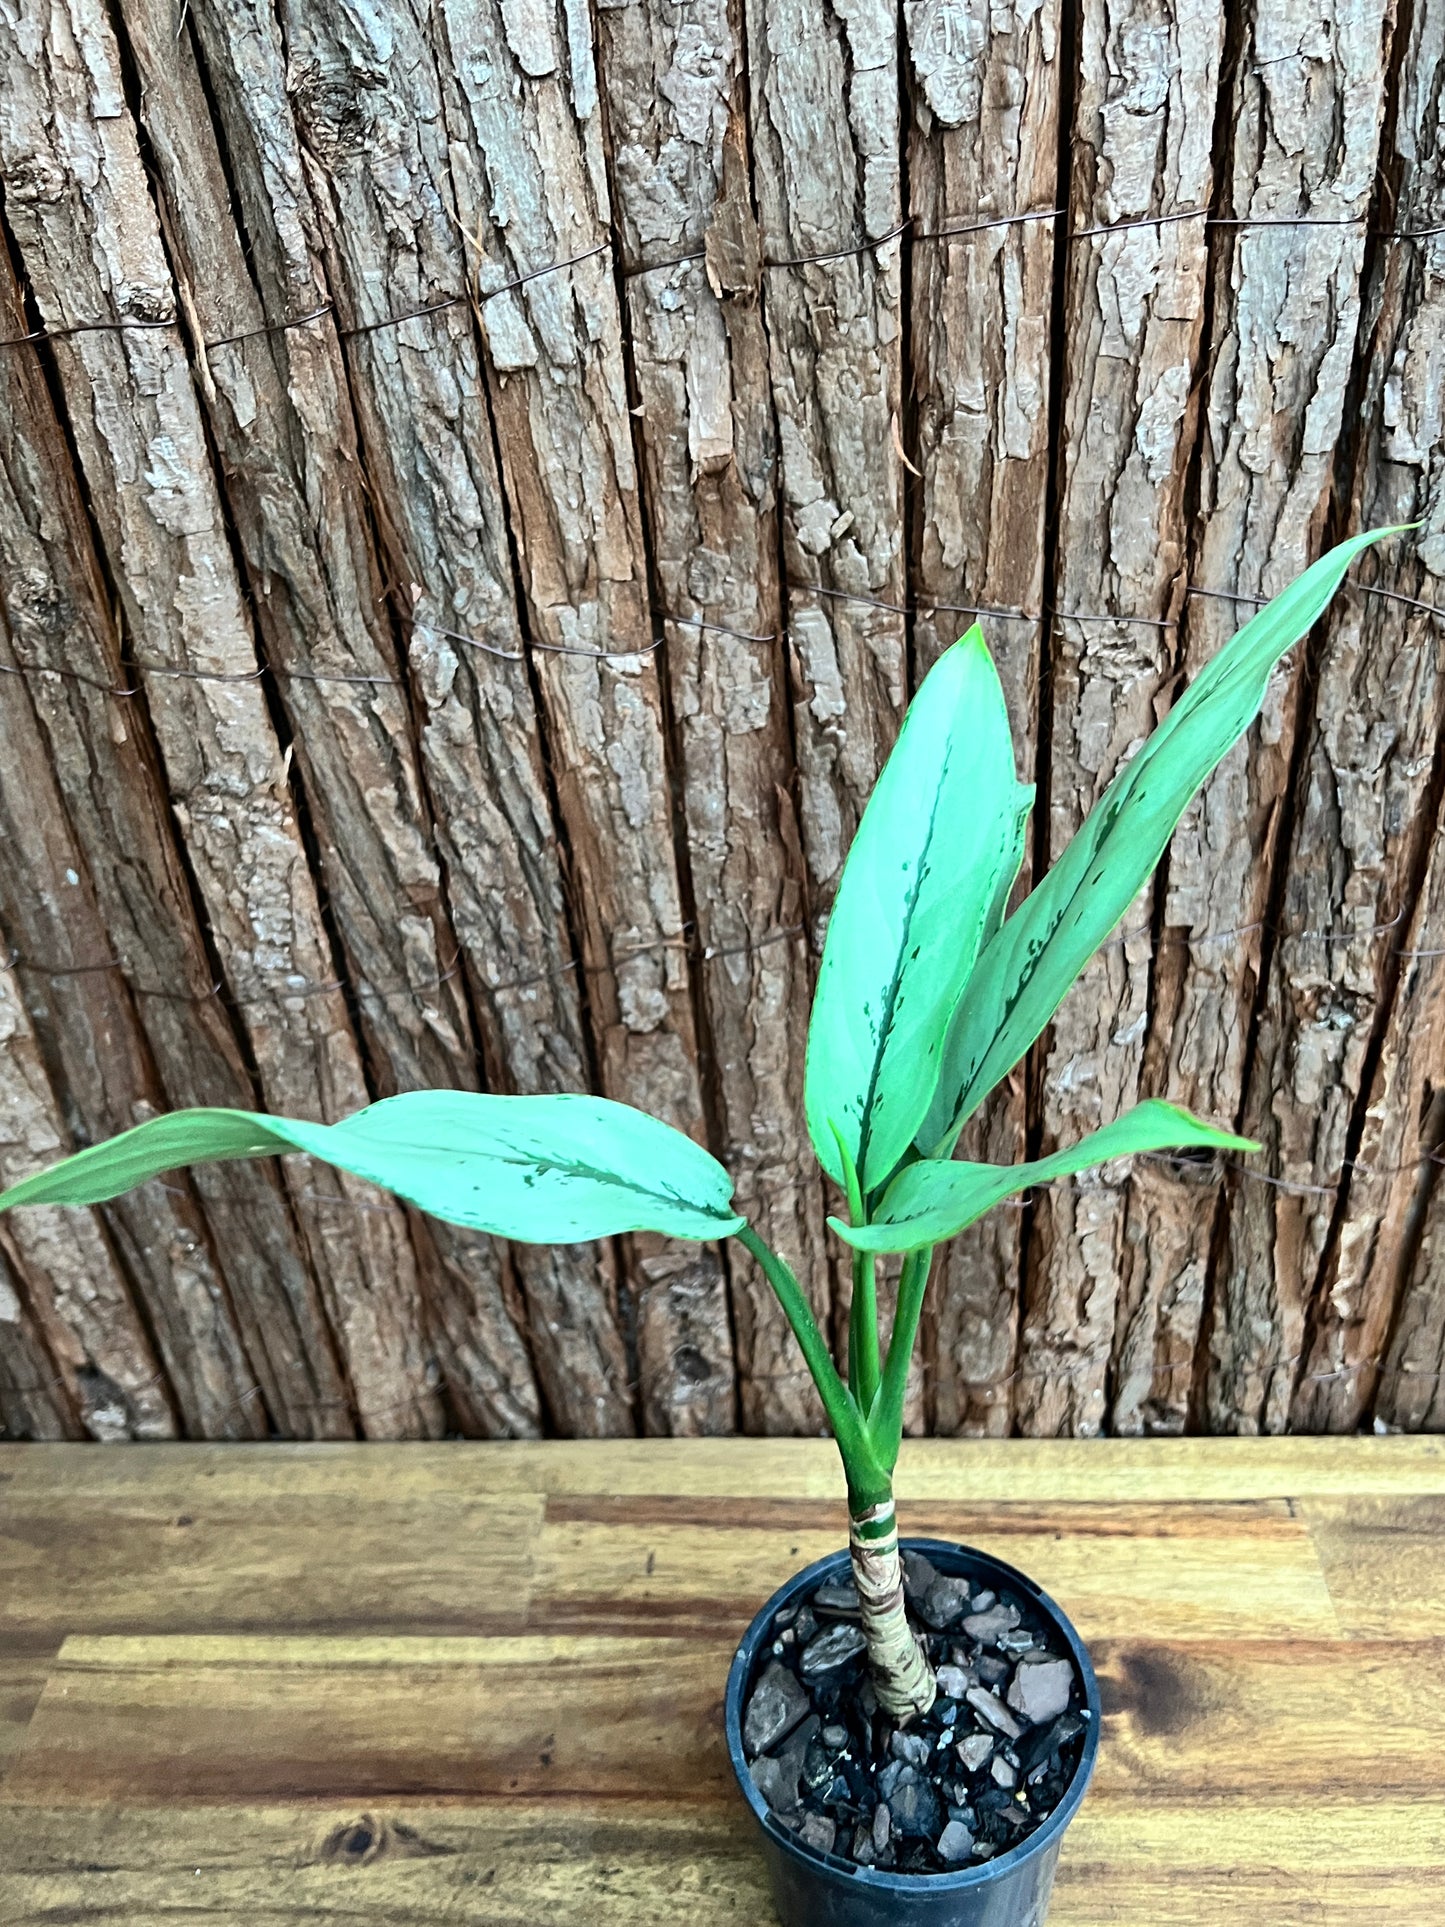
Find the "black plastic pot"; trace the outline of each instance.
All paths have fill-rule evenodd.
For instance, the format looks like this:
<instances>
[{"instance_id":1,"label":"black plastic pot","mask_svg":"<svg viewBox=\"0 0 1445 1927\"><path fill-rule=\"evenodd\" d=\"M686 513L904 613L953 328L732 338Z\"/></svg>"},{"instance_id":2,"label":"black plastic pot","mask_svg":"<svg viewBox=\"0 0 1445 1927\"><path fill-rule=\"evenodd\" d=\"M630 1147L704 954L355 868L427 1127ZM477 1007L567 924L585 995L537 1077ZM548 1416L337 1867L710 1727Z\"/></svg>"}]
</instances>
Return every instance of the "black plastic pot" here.
<instances>
[{"instance_id":1,"label":"black plastic pot","mask_svg":"<svg viewBox=\"0 0 1445 1927\"><path fill-rule=\"evenodd\" d=\"M726 1735L733 1769L761 1831L781 1927L1043 1927L1061 1841L1087 1790L1097 1755L1101 1707L1095 1674L1083 1642L1060 1608L1023 1573L978 1551L931 1539L909 1539L903 1546L924 1553L937 1569L1034 1602L1074 1661L1081 1679L1088 1718L1081 1759L1062 1801L1048 1819L1020 1845L978 1866L946 1874L906 1875L857 1866L850 1860L804 1847L772 1814L752 1783L742 1742L741 1724L748 1694L769 1646L773 1616L827 1582L848 1577L848 1553L840 1552L811 1565L776 1592L753 1621L731 1664L725 1700Z\"/></svg>"}]
</instances>

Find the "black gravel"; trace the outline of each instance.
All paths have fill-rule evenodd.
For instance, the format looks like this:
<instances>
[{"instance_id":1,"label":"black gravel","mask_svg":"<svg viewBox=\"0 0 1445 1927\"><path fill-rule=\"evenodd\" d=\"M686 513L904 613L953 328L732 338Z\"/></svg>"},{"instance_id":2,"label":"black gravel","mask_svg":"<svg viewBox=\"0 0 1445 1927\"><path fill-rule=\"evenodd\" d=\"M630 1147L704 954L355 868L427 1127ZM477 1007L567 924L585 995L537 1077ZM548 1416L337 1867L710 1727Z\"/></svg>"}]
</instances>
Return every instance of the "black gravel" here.
<instances>
[{"instance_id":1,"label":"black gravel","mask_svg":"<svg viewBox=\"0 0 1445 1927\"><path fill-rule=\"evenodd\" d=\"M777 1818L808 1848L890 1871L930 1874L978 1864L1021 1842L1045 1820L1064 1796L1080 1759L1087 1720L1080 1678L1056 1634L1025 1598L994 1592L937 1572L922 1554L904 1553L909 1619L925 1640L940 1686L931 1712L901 1729L877 1707L857 1626L857 1601L850 1584L834 1582L820 1588L807 1603L778 1613L743 1715L744 1743L754 1784Z\"/></svg>"}]
</instances>

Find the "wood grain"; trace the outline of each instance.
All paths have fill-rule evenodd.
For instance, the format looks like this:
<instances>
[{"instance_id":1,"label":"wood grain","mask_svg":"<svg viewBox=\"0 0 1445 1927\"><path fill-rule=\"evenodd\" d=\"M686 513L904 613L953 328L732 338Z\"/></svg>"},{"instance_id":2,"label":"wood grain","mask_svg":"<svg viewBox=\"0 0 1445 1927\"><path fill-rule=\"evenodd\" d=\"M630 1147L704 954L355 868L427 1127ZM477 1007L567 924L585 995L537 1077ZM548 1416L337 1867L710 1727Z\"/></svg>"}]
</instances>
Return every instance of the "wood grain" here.
<instances>
[{"instance_id":1,"label":"wood grain","mask_svg":"<svg viewBox=\"0 0 1445 1927\"><path fill-rule=\"evenodd\" d=\"M725 1667L754 1601L811 1553L841 1543L842 1511L821 1442L699 1441L386 1447L0 1448L0 1918L28 1927L68 1916L275 1925L297 1918L402 1924L444 1917L491 1927L754 1924L770 1917L755 1837L728 1770L719 1724ZM904 1451L910 1529L971 1537L1034 1571L1081 1622L1100 1673L1106 1720L1095 1785L1064 1846L1051 1927L1230 1927L1245 1904L1279 1927L1357 1927L1380 1916L1424 1920L1445 1883L1438 1763L1445 1726L1445 1444L1436 1439L911 1442Z\"/></svg>"}]
</instances>

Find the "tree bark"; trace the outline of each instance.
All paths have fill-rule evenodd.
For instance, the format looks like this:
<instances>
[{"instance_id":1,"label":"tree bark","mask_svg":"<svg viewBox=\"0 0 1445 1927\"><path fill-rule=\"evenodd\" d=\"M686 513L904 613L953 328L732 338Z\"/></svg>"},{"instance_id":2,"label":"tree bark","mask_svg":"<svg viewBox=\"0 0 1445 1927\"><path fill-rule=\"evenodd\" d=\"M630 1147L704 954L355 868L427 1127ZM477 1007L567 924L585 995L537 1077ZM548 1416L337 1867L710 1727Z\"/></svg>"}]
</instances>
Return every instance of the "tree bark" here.
<instances>
[{"instance_id":1,"label":"tree bark","mask_svg":"<svg viewBox=\"0 0 1445 1927\"><path fill-rule=\"evenodd\" d=\"M20 1300L23 1279L12 1249L0 1238L0 1439L32 1441L84 1440L88 1435L66 1396L66 1380L44 1340L36 1313Z\"/></svg>"},{"instance_id":2,"label":"tree bark","mask_svg":"<svg viewBox=\"0 0 1445 1927\"><path fill-rule=\"evenodd\" d=\"M4 1219L3 1258L21 1275L33 1323L29 1328L30 1350L53 1358L60 1391L86 1436L103 1440L172 1438L178 1433L162 1370L147 1337L122 1266L101 1217L88 1211L42 1206ZM19 1181L73 1149L14 972L0 964L0 1189ZM137 1194L138 1205L156 1207L163 1219L168 1203L157 1182ZM19 1298L14 1286L0 1277L0 1300L7 1315ZM196 1371L215 1370L219 1348L196 1361ZM43 1396L43 1379L25 1401ZM8 1369L18 1375L23 1361L18 1359Z\"/></svg>"},{"instance_id":3,"label":"tree bark","mask_svg":"<svg viewBox=\"0 0 1445 1927\"><path fill-rule=\"evenodd\" d=\"M273 325L326 306L324 286L297 203L305 186L288 119L257 116L253 94L242 152L223 155L188 30L177 37L170 0L130 0L123 12L178 290L194 329L201 395L268 665L276 684L375 1085L382 1095L421 1088L478 1088L478 1064L456 941L445 904L406 700L372 553L344 367L331 316L292 329ZM431 1230L423 1279L443 1378L467 1430L487 1436L537 1436L541 1410L527 1349L504 1300L501 1249L481 1235L440 1223ZM455 1295L474 1336L464 1347L446 1342L446 1298ZM269 244L248 256L235 216ZM227 165L246 191L240 210L231 208Z\"/></svg>"},{"instance_id":4,"label":"tree bark","mask_svg":"<svg viewBox=\"0 0 1445 1927\"><path fill-rule=\"evenodd\" d=\"M1304 1194L1276 1202L1276 1243L1296 1268L1296 1291L1312 1297L1304 1358L1291 1402L1290 1426L1312 1431L1353 1431L1369 1410L1378 1365L1409 1269L1406 1230L1426 1181L1428 1064L1440 1065L1445 1036L1431 961L1399 954L1445 943L1439 929L1413 917L1440 804L1432 770L1445 721L1445 641L1439 620L1379 596L1352 593L1339 604L1330 624L1298 822L1286 869L1284 932L1275 962L1256 1078L1277 1078L1286 1114L1296 1119L1292 1157L1311 1150L1316 1175L1343 1178L1341 1201ZM1445 344L1445 236L1377 248L1366 316L1370 352L1363 385L1359 457L1349 516L1353 528L1420 520L1420 531L1388 546L1374 575L1393 590L1445 608L1445 423L1438 370ZM1445 70L1445 8L1416 7L1402 54L1392 137L1393 229L1417 233L1445 222L1445 157L1439 142L1438 97ZM1365 1061L1377 1036L1381 1054L1359 1119ZM1323 1272L1314 1276L1332 1217L1336 1220ZM1322 930L1330 942L1297 935Z\"/></svg>"},{"instance_id":5,"label":"tree bark","mask_svg":"<svg viewBox=\"0 0 1445 1927\"><path fill-rule=\"evenodd\" d=\"M1154 726L1168 673L1186 549L1186 479L1195 423L1191 404L1204 320L1207 259L1203 218L1155 220L1207 207L1213 182L1212 138L1224 25L1222 8L1211 5L1170 16L1133 1L1119 10L1091 4L1082 11L1068 258L1054 628L1046 693L1052 720L1047 792L1048 849L1060 852L1124 760ZM1015 1417L1025 1433L1093 1435L1106 1425L1105 1389L1124 1270L1125 1173L1107 1168L1042 1193L1034 1213ZM1147 887L1063 1005L1042 1055L1041 1123L1045 1149L1070 1142L1118 1116L1138 1099L1149 995L1151 890Z\"/></svg>"},{"instance_id":6,"label":"tree bark","mask_svg":"<svg viewBox=\"0 0 1445 1927\"><path fill-rule=\"evenodd\" d=\"M0 811L12 860L0 866L0 903L14 946L38 965L80 974L50 979L43 968L19 973L70 1111L70 1126L92 1140L138 1121L157 1107L210 1102L252 1108L257 1098L213 982L141 709L111 691L129 687L68 453L38 364L29 351L0 355L0 725ZM132 1249L155 1254L135 1276L153 1330L171 1342L166 1359L186 1425L202 1436L251 1435L263 1409L276 1431L300 1437L354 1437L349 1403L323 1310L275 1172L259 1165L199 1168L180 1190L148 1191L137 1206ZM7 335L24 331L24 318L7 259L0 257L0 303ZM193 1294L194 1324L172 1276L173 1254L192 1253L176 1275L200 1283L213 1262L225 1280ZM218 1365L229 1358L218 1402L196 1402ZM247 1404L259 1379L265 1407ZM193 1223L198 1197L209 1229Z\"/></svg>"},{"instance_id":7,"label":"tree bark","mask_svg":"<svg viewBox=\"0 0 1445 1927\"><path fill-rule=\"evenodd\" d=\"M80 0L75 10L0 25L8 82L0 101L0 151L9 187L5 209L40 316L51 331L126 320L127 328L73 332L53 345L74 444L201 900L269 1107L333 1118L366 1102L367 1091L301 839L286 763L268 712L175 313L176 299L124 94L117 49L109 27ZM414 1260L402 1216L352 1179L287 1160L292 1197L369 1436L434 1435L442 1421L424 1354ZM335 1236L338 1210L348 1235Z\"/></svg>"},{"instance_id":8,"label":"tree bark","mask_svg":"<svg viewBox=\"0 0 1445 1927\"><path fill-rule=\"evenodd\" d=\"M1054 219L1016 219L1051 209L1056 189L1060 71L1058 6L1004 6L978 22L939 0L905 0L908 57L912 368L919 478L911 533L915 664L920 675L975 619L963 605L1020 612L1019 619L979 616L1004 685L1022 781L1035 778L1048 442ZM1021 1262L1019 1211L1001 1209L948 1246L926 1306L924 1344L932 1365L933 1426L940 1433L1004 1434L1010 1429ZM1020 1077L991 1100L966 1131L961 1153L969 1159L1010 1163L1025 1156L1026 1105ZM1029 887L1026 859L1016 895Z\"/></svg>"},{"instance_id":9,"label":"tree bark","mask_svg":"<svg viewBox=\"0 0 1445 1927\"><path fill-rule=\"evenodd\" d=\"M899 78L895 11L875 0L834 13L815 0L748 1L746 12L754 161L773 394L780 445L782 547L801 821L816 945L856 823L898 728L907 693L902 467L899 457L903 396Z\"/></svg>"},{"instance_id":10,"label":"tree bark","mask_svg":"<svg viewBox=\"0 0 1445 1927\"><path fill-rule=\"evenodd\" d=\"M1232 105L1234 135L1229 216L1254 222L1308 220L1327 225L1225 229L1214 276L1216 335L1208 388L1195 582L1259 599L1283 589L1319 549L1360 315L1360 275L1379 149L1391 8L1388 0L1368 4L1259 13L1252 25L1254 64L1241 68ZM1235 1116L1266 1146L1261 1168L1290 1182L1331 1182L1339 1168L1349 1101L1337 1107L1313 1077L1309 1041L1295 1054L1279 1036L1275 985L1267 987L1254 1066L1245 1063L1273 872L1297 731L1309 724L1301 648L1294 671L1276 676L1259 722L1219 768L1172 842L1165 924L1179 945L1162 953L1157 999L1158 1084L1208 1115ZM1308 1195L1245 1181L1230 1195L1228 1246L1216 1284L1208 1404L1212 1429L1250 1431L1283 1427L1329 1203L1310 1233ZM1348 950L1314 936L1375 921L1335 902L1324 868L1296 877L1281 929L1276 975L1300 984L1330 948L1341 961ZM1188 606L1186 668L1197 669L1251 612L1199 597ZM1305 807L1302 849L1323 853L1320 821ZM1189 1225L1182 1243L1191 1250L1207 1237L1212 1214ZM1244 930L1243 936L1209 941L1212 932Z\"/></svg>"},{"instance_id":11,"label":"tree bark","mask_svg":"<svg viewBox=\"0 0 1445 1927\"><path fill-rule=\"evenodd\" d=\"M826 1328L829 1296L820 1183L802 1125L802 1054L810 997L801 854L792 801L794 776L783 680L777 552L777 449L762 312L758 235L751 208L744 92L741 5L695 0L690 5L608 7L599 14L599 60L609 119L609 159L624 261L632 362L639 400L646 518L666 636L664 664L677 743L705 1021L722 1158L738 1180L738 1207L793 1270ZM756 1265L736 1245L728 1251L743 1430L754 1432L816 1431L822 1412L781 1310ZM651 1290L638 1332L644 1361L654 1346Z\"/></svg>"}]
</instances>

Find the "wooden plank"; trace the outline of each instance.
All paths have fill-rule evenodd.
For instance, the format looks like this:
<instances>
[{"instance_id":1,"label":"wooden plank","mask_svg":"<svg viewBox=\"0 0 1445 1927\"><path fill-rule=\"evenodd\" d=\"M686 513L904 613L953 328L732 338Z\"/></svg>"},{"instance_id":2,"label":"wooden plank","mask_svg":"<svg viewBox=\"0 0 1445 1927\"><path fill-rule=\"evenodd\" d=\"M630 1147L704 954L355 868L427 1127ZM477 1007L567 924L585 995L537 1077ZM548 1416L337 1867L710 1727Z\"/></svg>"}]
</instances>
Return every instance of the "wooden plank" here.
<instances>
[{"instance_id":1,"label":"wooden plank","mask_svg":"<svg viewBox=\"0 0 1445 1927\"><path fill-rule=\"evenodd\" d=\"M533 1544L542 1513L541 1498L519 1495L488 1499L483 1492L434 1495L420 1514L412 1494L370 1493L358 1504L335 1492L233 1492L204 1478L56 1506L8 1486L0 1510L0 1539L8 1581L0 1598L0 1642L74 1632L177 1632L378 1628L423 1633L521 1630L527 1622Z\"/></svg>"},{"instance_id":2,"label":"wooden plank","mask_svg":"<svg viewBox=\"0 0 1445 1927\"><path fill-rule=\"evenodd\" d=\"M1162 15L1150 5L1085 6L1081 16L1071 178L1054 603L1047 686L1051 749L1041 798L1051 855L1063 848L1126 756L1152 729L1171 665L1170 642L1186 548L1186 480L1195 422L1191 403L1207 302L1204 221L1151 219L1208 206L1213 182L1212 137L1225 11L1214 1ZM1124 1285L1125 1175L1112 1169L1048 1189L1035 1204L1014 1410L1024 1432L1096 1434L1108 1423L1105 1388ZM1140 1094L1152 953L1149 935L1151 892L1146 889L1065 1002L1041 1051L1042 1129L1047 1146L1071 1142L1126 1110Z\"/></svg>"},{"instance_id":3,"label":"wooden plank","mask_svg":"<svg viewBox=\"0 0 1445 1927\"><path fill-rule=\"evenodd\" d=\"M1366 1638L1445 1638L1445 1503L1438 1494L1411 1498L1309 1498L1299 1508L1314 1541L1337 1614L1347 1633Z\"/></svg>"},{"instance_id":4,"label":"wooden plank","mask_svg":"<svg viewBox=\"0 0 1445 1927\"><path fill-rule=\"evenodd\" d=\"M49 182L44 195L7 196L7 212L23 268L46 328L66 330L97 321L155 321L162 326L71 332L53 346L67 419L203 907L270 1109L335 1117L366 1102L367 1086L300 832L287 764L257 677L256 655L176 313L177 301L133 123L127 115L119 50L110 26L83 9L53 16L34 35L0 22L8 85L0 97L0 161L10 176ZM292 1200L354 1388L362 1427L371 1436L437 1435L443 1411L428 1378L413 1252L399 1211L377 1207L373 1188L291 1160ZM333 1235L338 1200L350 1235Z\"/></svg>"},{"instance_id":5,"label":"wooden plank","mask_svg":"<svg viewBox=\"0 0 1445 1927\"><path fill-rule=\"evenodd\" d=\"M96 1810L30 1807L0 1816L0 1906L12 1927L35 1927L58 1911L100 1909L130 1921L182 1911L190 1917L262 1927L290 1927L297 1917L418 1927L441 1918L482 1927L515 1927L541 1922L567 1927L674 1927L680 1917L704 1927L754 1927L771 1917L764 1868L741 1802L714 1812L667 1800L635 1803L612 1800L577 1814L552 1801L452 1804L406 1801L325 1803L320 1809L230 1802L209 1807L202 1818L184 1808L125 1805Z\"/></svg>"},{"instance_id":6,"label":"wooden plank","mask_svg":"<svg viewBox=\"0 0 1445 1927\"><path fill-rule=\"evenodd\" d=\"M0 1904L13 1927L35 1927L68 1915L138 1920L176 1916L248 1927L290 1927L296 1918L419 1927L440 1919L481 1927L674 1927L680 1917L699 1927L754 1927L771 1916L763 1864L741 1802L713 1813L666 1802L616 1803L574 1816L554 1802L469 1804L330 1802L322 1808L226 1803L200 1810L123 1804L103 1809L28 1807L0 1820ZM1109 1800L1095 1794L1072 1826L1061 1856L1049 1927L1233 1927L1244 1908L1277 1927L1374 1927L1383 1914L1409 1920L1445 1881L1445 1831L1439 1801L1387 1799L1357 1807L1325 1796L1309 1801Z\"/></svg>"},{"instance_id":7,"label":"wooden plank","mask_svg":"<svg viewBox=\"0 0 1445 1927\"><path fill-rule=\"evenodd\" d=\"M7 1640L5 1650L0 1651L0 1790L10 1766L22 1747L34 1711L53 1664L56 1648L52 1642L45 1642L34 1651L20 1650L20 1643ZM3 1809L0 1809L0 1835L4 1829Z\"/></svg>"},{"instance_id":8,"label":"wooden plank","mask_svg":"<svg viewBox=\"0 0 1445 1927\"><path fill-rule=\"evenodd\" d=\"M138 698L111 694L132 686L75 471L41 365L33 355L12 350L0 355L0 573L8 634L0 631L0 721L6 753L0 760L0 813L16 860L3 867L10 938L35 963L77 973L50 981L43 967L29 972L53 1063L71 1065L70 1103L93 1137L130 1126L153 1107L220 1104L252 1109L258 1095L230 1014L221 1001L181 854L149 724ZM209 1236L176 1219L188 1192L155 1188L111 1210L127 1219L137 1288L151 1292L149 1310L188 1424L205 1435L252 1434L259 1416L283 1436L354 1437L352 1409L319 1293L275 1168L249 1163L202 1169L175 1184L200 1199ZM6 332L28 326L8 255L0 261ZM238 1349L232 1320L244 1336L246 1372L219 1401L208 1390ZM219 1268L234 1314L219 1306L207 1272ZM90 968L113 957L116 973Z\"/></svg>"},{"instance_id":9,"label":"wooden plank","mask_svg":"<svg viewBox=\"0 0 1445 1927\"><path fill-rule=\"evenodd\" d=\"M340 345L329 316L303 328L267 328L325 304L324 284L303 213L304 173L281 120L282 151L258 156L248 141L246 232L275 238L260 253L244 244L231 203L233 176L210 110L190 32L179 34L168 0L134 0L124 13L125 38L140 79L139 102L178 289L201 341L228 344L197 351L200 393L268 664L284 711L326 892L378 1095L422 1088L478 1088L477 1051L405 697L369 536L366 502ZM481 1235L437 1222L419 1247L427 1309L443 1295L460 1301L474 1336L456 1345L446 1316L427 1320L454 1408L467 1428L484 1436L539 1435L540 1406L528 1352L505 1298L500 1247Z\"/></svg>"},{"instance_id":10,"label":"wooden plank","mask_svg":"<svg viewBox=\"0 0 1445 1927\"><path fill-rule=\"evenodd\" d=\"M741 1L692 0L692 4L608 7L597 13L598 57L609 123L609 172L626 266L626 311L641 433L646 523L666 634L663 659L678 750L694 922L722 1159L738 1179L739 1208L802 1282L826 1330L830 1278L822 1227L822 1189L802 1125L802 1051L810 994L801 855L792 794L794 776L780 632L776 490L777 449L748 165ZM821 1412L781 1311L756 1264L735 1244L728 1251L742 1429L751 1432L814 1432ZM638 1331L644 1364L654 1338L644 1317Z\"/></svg>"},{"instance_id":11,"label":"wooden plank","mask_svg":"<svg viewBox=\"0 0 1445 1927\"><path fill-rule=\"evenodd\" d=\"M94 1810L32 1807L0 1819L0 1904L15 1927L35 1927L68 1914L136 1920L173 1916L257 1927L290 1927L297 1917L415 1927L443 1918L473 1927L673 1927L681 1916L700 1927L754 1927L771 1916L762 1859L741 1802L715 1814L662 1802L612 1803L575 1818L553 1802L458 1805L330 1802L322 1809L230 1803L201 1810L124 1805ZM1384 1913L1406 1918L1445 1881L1445 1838L1438 1801L1383 1800L1363 1807L1338 1802L1110 1801L1092 1796L1066 1837L1049 1927L1232 1927L1246 1908L1277 1927L1373 1927Z\"/></svg>"},{"instance_id":12,"label":"wooden plank","mask_svg":"<svg viewBox=\"0 0 1445 1927\"><path fill-rule=\"evenodd\" d=\"M1360 278L1379 152L1393 8L1384 0L1323 8L1255 6L1246 23L1252 58L1239 62L1230 107L1233 138L1225 216L1247 222L1310 220L1324 225L1219 229L1213 277L1214 334L1202 446L1199 531L1191 569L1196 584L1258 598L1280 591L1320 548L1361 310ZM1260 1166L1273 1177L1310 1183L1334 1179L1333 1111L1310 1081L1308 1044L1299 1050L1300 1082L1288 1089L1285 1062L1263 1033L1251 1069L1245 1055L1253 1016L1259 1015L1256 988L1282 809L1297 732L1307 719L1302 653L1274 679L1260 719L1211 780L1173 838L1164 921L1174 941L1157 982L1154 1048L1162 1053L1158 1084L1205 1113L1236 1119L1265 1146ZM1319 1250L1277 1188L1251 1182L1230 1196L1228 1249L1215 1278L1207 1398L1211 1430L1283 1429L1304 1314ZM1224 601L1194 598L1185 612L1183 666L1192 673L1237 628L1243 611ZM1192 1189L1182 1201L1181 1251L1192 1247L1215 1217ZM1335 927L1335 907L1325 892L1310 897L1310 929ZM1238 930L1241 937L1206 941L1213 933Z\"/></svg>"},{"instance_id":13,"label":"wooden plank","mask_svg":"<svg viewBox=\"0 0 1445 1927\"><path fill-rule=\"evenodd\" d=\"M100 1806L122 1797L161 1801L416 1798L676 1799L702 1809L735 1800L719 1712L732 1642L553 1637L467 1640L225 1638L68 1639L55 1664L5 1788L13 1804ZM1270 1799L1328 1786L1334 1796L1424 1798L1437 1794L1445 1642L1354 1642L1348 1667L1338 1639L1222 1642L1108 1641L1094 1650L1108 1723L1096 1775L1098 1798L1147 1804L1156 1792L1187 1787L1191 1796ZM1362 1721L1389 1732L1389 1746L1361 1747Z\"/></svg>"},{"instance_id":14,"label":"wooden plank","mask_svg":"<svg viewBox=\"0 0 1445 1927\"><path fill-rule=\"evenodd\" d=\"M1055 1595L1089 1640L1119 1638L1142 1623L1173 1640L1332 1635L1339 1627L1308 1531L1282 1500L1238 1505L1012 1505L995 1501L987 1507L922 1501L902 1510L906 1532L972 1544L1028 1572ZM533 1594L535 1623L576 1629L740 1630L747 1616L795 1569L842 1547L839 1508L828 1502L754 1500L746 1546L739 1543L734 1502L722 1499L552 1498L537 1542Z\"/></svg>"},{"instance_id":15,"label":"wooden plank","mask_svg":"<svg viewBox=\"0 0 1445 1927\"><path fill-rule=\"evenodd\" d=\"M684 1796L691 1805L717 1805L730 1795L731 1770L720 1740L720 1704L732 1643L688 1647L685 1668L676 1642L644 1639L284 1640L286 1639L69 1639L56 1664L7 1787L7 1798L21 1804L101 1804L123 1797L159 1801L286 1797L319 1800L438 1796L597 1801ZM138 1747L136 1708L144 1705L146 1737Z\"/></svg>"},{"instance_id":16,"label":"wooden plank","mask_svg":"<svg viewBox=\"0 0 1445 1927\"><path fill-rule=\"evenodd\" d=\"M911 368L917 486L910 571L915 672L922 673L971 622L963 604L1023 612L1021 619L981 618L1005 691L1022 780L1035 778L1048 448L1050 340L1055 221L1022 218L1052 208L1056 189L1060 66L1058 5L996 9L962 29L946 6L911 0L904 7L910 123L907 139L911 256ZM933 1426L938 1432L1006 1435L1010 1426L1021 1260L1019 1212L1000 1209L952 1244L924 1308ZM1008 1163L1024 1157L1026 1110L1022 1077L1014 1079L970 1126L961 1147L969 1159ZM1018 889L1028 887L1027 859Z\"/></svg>"},{"instance_id":17,"label":"wooden plank","mask_svg":"<svg viewBox=\"0 0 1445 1927\"><path fill-rule=\"evenodd\" d=\"M842 1472L836 1449L828 1440L716 1440L573 1442L411 1445L379 1452L331 1446L190 1445L102 1454L66 1445L0 1445L0 1474L8 1499L63 1509L73 1502L103 1507L140 1492L161 1509L182 1511L202 1493L215 1492L237 1509L283 1495L315 1495L340 1512L391 1497L421 1511L436 1498L518 1494L817 1499L843 1506ZM1445 1491L1445 1439L1424 1435L1413 1437L1105 1440L1081 1441L977 1440L964 1449L947 1440L905 1440L898 1468L899 1506L913 1509L935 1501L976 1508L1003 1503L1134 1502L1147 1505L1300 1498L1316 1495L1407 1496Z\"/></svg>"}]
</instances>

